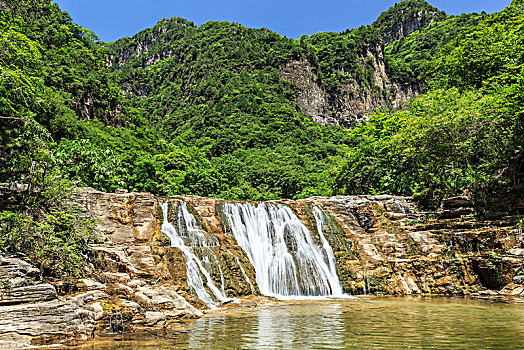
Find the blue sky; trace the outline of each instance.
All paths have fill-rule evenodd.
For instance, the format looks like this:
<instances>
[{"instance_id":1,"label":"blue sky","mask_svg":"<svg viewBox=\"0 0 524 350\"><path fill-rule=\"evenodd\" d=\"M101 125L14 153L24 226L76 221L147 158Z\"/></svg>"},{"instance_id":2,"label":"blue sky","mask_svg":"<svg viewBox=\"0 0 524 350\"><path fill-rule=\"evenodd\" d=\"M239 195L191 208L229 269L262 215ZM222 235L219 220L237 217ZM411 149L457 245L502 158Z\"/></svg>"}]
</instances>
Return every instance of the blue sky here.
<instances>
[{"instance_id":1,"label":"blue sky","mask_svg":"<svg viewBox=\"0 0 524 350\"><path fill-rule=\"evenodd\" d=\"M251 28L265 27L287 37L298 38L303 34L312 34L322 31L330 31L339 32L372 23L381 13L400 0L324 0L320 1L276 0L257 1L249 0L139 0L53 0L64 10L70 13L74 22L95 32L101 40L109 42L125 36L131 36L143 29L154 26L160 18L182 17L200 25L212 20L235 22ZM499 11L510 4L512 0L429 0L430 4L449 14L456 14L485 11L491 13Z\"/></svg>"}]
</instances>

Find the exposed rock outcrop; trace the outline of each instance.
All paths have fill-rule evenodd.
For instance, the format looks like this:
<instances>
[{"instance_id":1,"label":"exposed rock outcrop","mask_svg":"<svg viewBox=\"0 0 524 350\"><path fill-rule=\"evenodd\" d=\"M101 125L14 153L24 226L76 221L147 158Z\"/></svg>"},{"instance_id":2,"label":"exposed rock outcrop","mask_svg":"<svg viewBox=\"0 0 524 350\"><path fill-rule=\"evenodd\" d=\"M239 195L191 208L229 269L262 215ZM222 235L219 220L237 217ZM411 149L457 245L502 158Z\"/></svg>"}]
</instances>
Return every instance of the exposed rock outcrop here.
<instances>
[{"instance_id":1,"label":"exposed rock outcrop","mask_svg":"<svg viewBox=\"0 0 524 350\"><path fill-rule=\"evenodd\" d=\"M0 255L0 276L2 276L2 289L7 289L26 286L35 283L40 277L40 270L23 260L14 256Z\"/></svg>"},{"instance_id":2,"label":"exposed rock outcrop","mask_svg":"<svg viewBox=\"0 0 524 350\"><path fill-rule=\"evenodd\" d=\"M175 225L181 218L175 209L183 203L195 218L199 227L211 243L207 246L196 245L191 248L209 268L210 276L229 298L259 295L255 273L245 252L241 249L228 228L221 210L226 200L193 196L182 196L158 199L147 193L103 193L87 188L79 190L77 202L83 206L83 215L96 219L96 228L101 237L99 243L92 246L92 274L67 288L59 283L48 284L40 281L40 271L24 261L22 257L0 255L0 348L10 348L40 344L68 342L90 338L93 334L109 332L117 333L166 327L181 319L200 317L205 306L188 283L186 257L180 248L170 246L169 240L160 229L164 219L158 201L169 201L168 220ZM295 201L285 200L276 202L290 207L311 232L314 240L320 241L313 207L321 208L331 219L326 221L323 233L334 251L339 279L345 292L353 294L369 293L390 294L451 294L523 296L524 246L521 229L515 225L521 217L507 216L479 219L472 216L471 204L465 196L445 199L439 212L431 213L420 212L410 197L382 196L354 196L314 197ZM214 268L207 257L211 250L218 264Z\"/></svg>"},{"instance_id":3,"label":"exposed rock outcrop","mask_svg":"<svg viewBox=\"0 0 524 350\"><path fill-rule=\"evenodd\" d=\"M353 68L348 69L349 73L344 68L332 73L341 75L336 89L327 91L315 74L315 70L310 62L304 59L299 61L292 60L281 66L280 73L282 78L297 85L299 92L297 98L297 102L301 111L311 116L315 122L330 125L338 125L346 127L351 127L366 120L368 116L383 108L397 109L412 98L417 97L422 89L421 82L413 82L409 85L403 85L391 80L388 74L384 58L384 48L393 42L425 27L446 14L422 1L405 1L397 4L381 14L371 27L377 30L382 38L382 42L369 43L366 52L362 52L355 62L345 62L349 66L356 63L363 70L371 70L373 74L373 80L364 82L356 78Z\"/></svg>"},{"instance_id":4,"label":"exposed rock outcrop","mask_svg":"<svg viewBox=\"0 0 524 350\"><path fill-rule=\"evenodd\" d=\"M421 87L417 85L409 86L400 85L390 80L387 74L384 59L383 49L382 45L377 45L372 51L368 50L366 54L359 59L358 64L363 67L369 64L373 72L373 80L370 85L360 83L354 80L350 74L343 71L338 73L348 76L350 83L339 84L337 91L326 91L316 76L311 63L305 60L292 60L280 67L280 76L298 87L297 103L301 111L311 116L314 121L321 124L342 126L348 128L367 120L368 116L374 113L379 109L386 108L398 109L407 101L419 94Z\"/></svg>"},{"instance_id":5,"label":"exposed rock outcrop","mask_svg":"<svg viewBox=\"0 0 524 350\"><path fill-rule=\"evenodd\" d=\"M40 271L19 257L9 256L0 254L0 280L2 284L0 288L0 349L20 348L43 344L69 342L77 340L85 340L91 337L94 331L94 317L93 313L70 301L58 300L56 288L50 284L38 282Z\"/></svg>"},{"instance_id":6,"label":"exposed rock outcrop","mask_svg":"<svg viewBox=\"0 0 524 350\"><path fill-rule=\"evenodd\" d=\"M156 219L158 208L158 204L154 196L148 193L132 193L110 194L100 192L90 188L78 189L82 194L77 201L84 207L84 212L97 220L97 230L106 245L117 245L126 244L131 245L149 242L159 227Z\"/></svg>"},{"instance_id":7,"label":"exposed rock outcrop","mask_svg":"<svg viewBox=\"0 0 524 350\"><path fill-rule=\"evenodd\" d=\"M345 197L313 198L297 202L312 202L323 207L340 223L352 245L351 252L347 248L347 244L341 245L332 237L339 270L345 290L357 294L363 292L394 294L416 294L423 293L446 294L470 294L487 289L502 290L524 266L524 260L511 250L522 245L516 238L519 230L515 227L518 217L506 217L495 220L479 220L471 216L470 204L467 198L454 198L445 200L437 218L431 219L431 215L419 212L410 198L387 196L349 196Z\"/></svg>"},{"instance_id":8,"label":"exposed rock outcrop","mask_svg":"<svg viewBox=\"0 0 524 350\"><path fill-rule=\"evenodd\" d=\"M382 38L385 46L410 34L425 27L439 18L445 16L444 12L437 9L422 1L404 1L396 4L387 11L383 12L374 23L373 25L380 28Z\"/></svg>"}]
</instances>

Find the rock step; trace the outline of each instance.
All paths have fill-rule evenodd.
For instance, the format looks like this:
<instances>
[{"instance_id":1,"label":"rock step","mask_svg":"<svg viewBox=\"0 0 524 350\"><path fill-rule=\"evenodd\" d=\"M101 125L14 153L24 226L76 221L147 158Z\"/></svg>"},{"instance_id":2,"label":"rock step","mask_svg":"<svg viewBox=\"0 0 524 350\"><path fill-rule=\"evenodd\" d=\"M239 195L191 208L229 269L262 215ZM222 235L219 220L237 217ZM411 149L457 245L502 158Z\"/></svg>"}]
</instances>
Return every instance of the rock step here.
<instances>
[{"instance_id":1,"label":"rock step","mask_svg":"<svg viewBox=\"0 0 524 350\"><path fill-rule=\"evenodd\" d=\"M61 302L56 300L41 303L6 306L0 306L0 349L10 349L26 347L33 347L36 345L46 344L49 340L54 341L62 339L71 339L86 340L94 333L94 316L93 312L87 310L81 309L75 304L71 302Z\"/></svg>"},{"instance_id":2,"label":"rock step","mask_svg":"<svg viewBox=\"0 0 524 350\"><path fill-rule=\"evenodd\" d=\"M0 305L13 304L17 304L33 302L47 301L52 300L57 298L56 288L50 284L39 284L35 285L15 288L9 289L0 290Z\"/></svg>"}]
</instances>

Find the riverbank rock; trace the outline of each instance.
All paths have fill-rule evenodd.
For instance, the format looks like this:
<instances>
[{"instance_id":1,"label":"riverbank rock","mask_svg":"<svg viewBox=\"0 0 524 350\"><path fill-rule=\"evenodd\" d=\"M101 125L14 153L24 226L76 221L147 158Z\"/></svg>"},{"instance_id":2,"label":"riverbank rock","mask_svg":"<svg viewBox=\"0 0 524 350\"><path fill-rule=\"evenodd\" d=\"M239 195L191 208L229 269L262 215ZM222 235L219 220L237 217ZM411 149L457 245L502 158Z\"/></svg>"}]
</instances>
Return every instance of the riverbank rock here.
<instances>
[{"instance_id":1,"label":"riverbank rock","mask_svg":"<svg viewBox=\"0 0 524 350\"><path fill-rule=\"evenodd\" d=\"M36 285L26 286L0 290L0 305L11 304L29 303L36 302L47 301L52 300L57 298L57 295L55 287L49 284L38 284Z\"/></svg>"},{"instance_id":2,"label":"riverbank rock","mask_svg":"<svg viewBox=\"0 0 524 350\"><path fill-rule=\"evenodd\" d=\"M27 262L17 257L0 254L0 281L5 281L0 291L0 349L11 349L84 340L90 338L94 331L94 314L90 311L83 309L74 302L59 300L54 286L47 283L39 283L37 279L40 275L40 271Z\"/></svg>"},{"instance_id":3,"label":"riverbank rock","mask_svg":"<svg viewBox=\"0 0 524 350\"><path fill-rule=\"evenodd\" d=\"M165 286L163 286L156 288L144 287L140 287L136 290L142 295L146 295L147 299L156 310L163 311L166 317L187 318L196 318L202 316L202 312L192 306L182 297L172 289Z\"/></svg>"},{"instance_id":4,"label":"riverbank rock","mask_svg":"<svg viewBox=\"0 0 524 350\"><path fill-rule=\"evenodd\" d=\"M56 301L43 302L32 304L23 304L0 307L0 348L16 348L61 343L65 342L70 343L75 340L86 340L92 337L94 330L94 316L93 312L79 308L75 303Z\"/></svg>"},{"instance_id":5,"label":"riverbank rock","mask_svg":"<svg viewBox=\"0 0 524 350\"><path fill-rule=\"evenodd\" d=\"M158 202L168 202L167 217L174 227L183 219L178 210L183 206L195 221L193 228L205 244L192 242L188 234L180 238L191 245L192 252L206 266L213 283L226 295L226 300L260 294L255 271L243 249L238 245L224 217L224 203L239 203L219 199L194 196L181 196L157 198L148 193L105 193L86 188L78 190L78 203L83 215L95 219L95 228L101 239L91 246L90 257L91 274L64 289L59 282L46 283L41 281L40 272L21 257L0 255L0 348L14 347L18 344L48 344L85 339L100 333L124 333L166 327L180 320L200 317L206 307L188 283L186 254L179 247L170 247L170 239L160 230L165 218ZM516 226L521 217L505 215L477 218L471 215L471 204L465 196L445 199L440 210L435 212L421 212L411 197L381 196L341 196L275 201L271 203L289 207L308 229L317 244L322 245L315 210L321 209L323 214L322 232L334 253L338 277L345 294L388 294L393 295L422 294L500 296L523 297L524 241L522 230ZM217 302L216 307L227 306Z\"/></svg>"}]
</instances>

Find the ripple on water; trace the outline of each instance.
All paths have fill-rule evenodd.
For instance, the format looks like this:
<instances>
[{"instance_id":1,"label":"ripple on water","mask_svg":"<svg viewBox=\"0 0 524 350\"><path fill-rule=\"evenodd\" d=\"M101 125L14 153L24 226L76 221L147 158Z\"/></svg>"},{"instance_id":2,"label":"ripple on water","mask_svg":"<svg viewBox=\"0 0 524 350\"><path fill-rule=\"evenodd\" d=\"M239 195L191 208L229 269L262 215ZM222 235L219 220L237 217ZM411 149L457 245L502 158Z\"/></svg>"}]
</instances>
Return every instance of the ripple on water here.
<instances>
[{"instance_id":1,"label":"ripple on water","mask_svg":"<svg viewBox=\"0 0 524 350\"><path fill-rule=\"evenodd\" d=\"M211 313L196 321L184 324L187 329L151 335L130 335L104 341L92 342L81 347L83 349L188 349L348 349L401 349L405 348L426 349L479 349L502 348L513 349L524 348L524 305L516 303L509 304L490 301L453 298L434 298L412 297L408 298L375 298L355 300L338 300L287 302L269 306L262 306L252 309L245 308L231 309Z\"/></svg>"}]
</instances>

